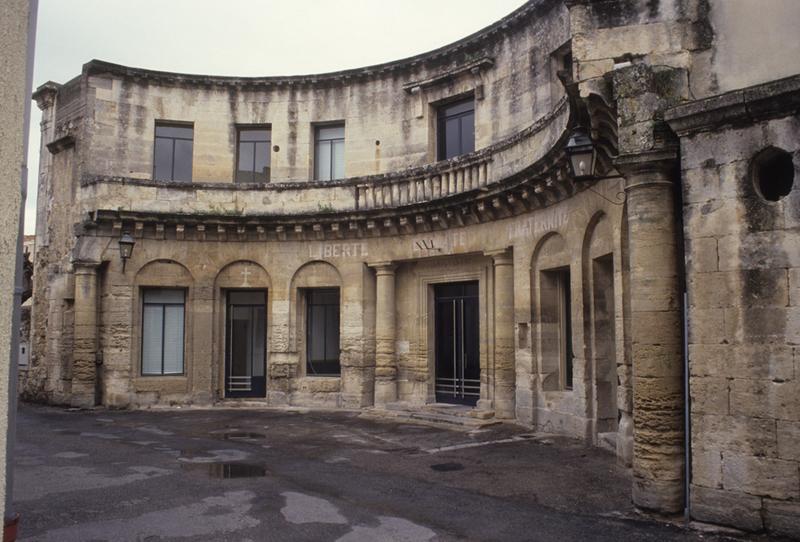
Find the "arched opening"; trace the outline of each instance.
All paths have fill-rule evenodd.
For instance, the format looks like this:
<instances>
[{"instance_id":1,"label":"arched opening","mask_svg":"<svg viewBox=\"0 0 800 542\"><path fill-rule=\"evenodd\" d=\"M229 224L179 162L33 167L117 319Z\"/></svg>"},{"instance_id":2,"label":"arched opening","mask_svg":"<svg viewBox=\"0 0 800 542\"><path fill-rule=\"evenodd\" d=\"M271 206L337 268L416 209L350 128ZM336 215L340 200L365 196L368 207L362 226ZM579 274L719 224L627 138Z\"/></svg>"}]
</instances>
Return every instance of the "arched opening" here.
<instances>
[{"instance_id":1,"label":"arched opening","mask_svg":"<svg viewBox=\"0 0 800 542\"><path fill-rule=\"evenodd\" d=\"M219 316L219 335L218 348L222 349L221 361L218 365L223 372L219 379L223 386L223 396L227 398L242 397L263 398L267 395L268 297L270 279L266 271L259 264L249 261L237 261L229 264L220 271L215 280L215 290L219 295L216 311Z\"/></svg>"}]
</instances>

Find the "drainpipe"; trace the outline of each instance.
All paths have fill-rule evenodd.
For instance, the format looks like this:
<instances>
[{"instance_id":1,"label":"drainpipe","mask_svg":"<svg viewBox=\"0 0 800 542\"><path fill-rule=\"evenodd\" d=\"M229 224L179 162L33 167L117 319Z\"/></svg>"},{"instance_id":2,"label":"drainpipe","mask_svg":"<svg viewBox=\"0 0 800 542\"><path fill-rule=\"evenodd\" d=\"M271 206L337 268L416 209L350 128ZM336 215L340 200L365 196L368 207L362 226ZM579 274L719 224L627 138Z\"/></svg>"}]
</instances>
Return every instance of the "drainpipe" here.
<instances>
[{"instance_id":1,"label":"drainpipe","mask_svg":"<svg viewBox=\"0 0 800 542\"><path fill-rule=\"evenodd\" d=\"M38 0L29 0L28 7L27 55L23 136L23 149L20 180L20 191L21 195L14 292L13 297L11 347L8 393L8 421L6 439L6 456L5 471L6 475L5 492L4 528L3 538L4 542L13 542L16 538L19 516L14 512L13 501L13 472L16 429L18 367L19 357L19 335L24 276L23 265L24 221L28 174L27 157L31 111L31 102L36 21L38 8Z\"/></svg>"},{"instance_id":2,"label":"drainpipe","mask_svg":"<svg viewBox=\"0 0 800 542\"><path fill-rule=\"evenodd\" d=\"M691 519L690 487L691 475L691 423L690 408L691 406L689 382L690 384L690 374L688 350L688 294L684 286L682 315L683 331L684 403L684 438L685 460L685 500L684 519L687 527Z\"/></svg>"}]
</instances>

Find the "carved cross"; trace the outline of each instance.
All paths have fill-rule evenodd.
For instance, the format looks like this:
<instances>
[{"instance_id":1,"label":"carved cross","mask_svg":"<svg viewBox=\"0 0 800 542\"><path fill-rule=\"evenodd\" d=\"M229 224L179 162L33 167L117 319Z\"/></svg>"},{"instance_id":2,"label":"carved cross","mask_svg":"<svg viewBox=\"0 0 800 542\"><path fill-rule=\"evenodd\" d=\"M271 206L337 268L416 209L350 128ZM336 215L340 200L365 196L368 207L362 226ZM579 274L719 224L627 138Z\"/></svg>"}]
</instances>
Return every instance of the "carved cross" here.
<instances>
[{"instance_id":1,"label":"carved cross","mask_svg":"<svg viewBox=\"0 0 800 542\"><path fill-rule=\"evenodd\" d=\"M242 269L241 274L243 278L243 286L249 286L248 282L248 278L251 273L249 266L245 266L243 270Z\"/></svg>"}]
</instances>

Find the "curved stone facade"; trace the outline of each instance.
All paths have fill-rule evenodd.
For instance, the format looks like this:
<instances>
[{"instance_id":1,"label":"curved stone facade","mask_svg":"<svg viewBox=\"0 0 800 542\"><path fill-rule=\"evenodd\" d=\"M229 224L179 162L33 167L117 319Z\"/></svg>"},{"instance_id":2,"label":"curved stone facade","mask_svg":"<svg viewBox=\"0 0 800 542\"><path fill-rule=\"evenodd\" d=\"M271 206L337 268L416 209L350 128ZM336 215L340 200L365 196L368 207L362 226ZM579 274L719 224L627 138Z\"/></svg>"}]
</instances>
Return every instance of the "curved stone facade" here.
<instances>
[{"instance_id":1,"label":"curved stone facade","mask_svg":"<svg viewBox=\"0 0 800 542\"><path fill-rule=\"evenodd\" d=\"M643 508L671 514L684 510L689 453L692 513L697 519L797 534L798 458L794 452L800 406L791 402L797 391L797 189L792 186L780 202L755 209L750 192L725 187L729 178L748 178L748 161L768 146L797 154L797 79L772 82L764 74L736 79L721 38L743 31L719 0L652 2L532 0L506 18L459 42L417 57L356 70L310 76L239 78L164 73L90 61L77 78L63 85L47 82L34 95L43 113L31 363L22 383L27 397L79 406L134 407L250 400L265 404L410 411L437 402L467 403L472 416L514 420L542 431L570 434L611 450L633 471L633 500ZM189 146L188 179L169 181L157 176L158 126L180 127ZM243 127L268 131L269 181L236 182ZM578 181L570 174L566 144L579 126L588 131L598 155L594 179ZM343 178L320 181L320 127L338 126L343 162ZM455 103L468 112L458 132L449 132L445 111ZM118 241L127 232L135 241L131 257L123 260ZM466 146L449 159L440 159L457 133ZM721 363L733 351L748 358L738 370ZM775 398L770 407L744 406L761 392ZM779 332L762 332L759 314L778 323ZM779 491L759 480L781 475ZM775 366L770 373L748 368L748 363ZM762 296L768 278L780 293ZM770 16L797 16L790 5ZM179 157L170 138L172 171ZM743 204L747 227L734 210ZM731 517L731 504L747 511Z\"/></svg>"}]
</instances>

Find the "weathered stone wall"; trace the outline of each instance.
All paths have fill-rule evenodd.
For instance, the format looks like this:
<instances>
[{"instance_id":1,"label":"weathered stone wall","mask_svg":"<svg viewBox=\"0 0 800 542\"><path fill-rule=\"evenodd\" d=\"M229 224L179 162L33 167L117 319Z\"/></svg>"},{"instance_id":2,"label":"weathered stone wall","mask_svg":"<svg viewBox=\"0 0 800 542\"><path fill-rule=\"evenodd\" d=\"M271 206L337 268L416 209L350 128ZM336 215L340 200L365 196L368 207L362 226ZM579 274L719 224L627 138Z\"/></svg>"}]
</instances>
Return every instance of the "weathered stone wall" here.
<instances>
[{"instance_id":1,"label":"weathered stone wall","mask_svg":"<svg viewBox=\"0 0 800 542\"><path fill-rule=\"evenodd\" d=\"M383 261L396 261L396 336L398 400L420 405L433 400L432 284L476 279L480 285L482 398L492 404L499 382L516 391L515 417L548 430L593 439L596 396L630 413L630 384L623 338L623 305L621 293L612 295L615 331L606 336L615 365L605 377L622 383L617 391L595 381L594 358L583 354L582 322L593 313L590 275L584 273L598 257L610 255L614 286L622 292L621 207L589 191L566 201L532 214L439 232L337 241L207 241L152 238L155 230L144 231L123 274L113 238L96 238L105 247L101 260L109 262L100 275L99 346L103 363L99 374L103 384L102 402L111 406L187 403L207 404L222 397L224 291L229 288L263 288L268 290L268 403L362 407L371 404L374 366L375 272L366 265ZM568 239L553 255L574 268L572 313L576 382L575 390L542 393L536 306L520 301L531 298L531 276L527 273L535 246L558 231ZM140 377L140 289L149 286L187 287L186 373L182 376ZM299 288L328 286L342 287L342 378L306 377L303 320ZM501 312L513 317L514 359L529 359L528 364L515 364L511 380L496 380L495 265L489 255L505 249L513 258L513 309ZM611 182L599 193L611 198L619 189L619 183ZM585 256L575 259L574 254L586 246Z\"/></svg>"},{"instance_id":2,"label":"weathered stone wall","mask_svg":"<svg viewBox=\"0 0 800 542\"><path fill-rule=\"evenodd\" d=\"M692 407L692 516L702 520L730 524L750 530L766 528L777 533L796 535L800 532L800 378L800 304L800 235L800 191L797 180L800 163L800 121L796 114L778 118L752 119L742 126L742 110L724 106L736 102L736 95L727 95L687 109L677 108L671 121L683 135L681 140L688 305L690 384ZM768 201L758 192L754 160L762 150L780 148L794 157L794 190L778 201ZM765 106L769 109L780 107L782 93L776 91ZM762 102L754 97L747 108L755 113ZM763 89L755 88L748 96L767 96ZM693 125L691 113L698 113L703 122ZM796 83L787 83L786 93L796 92Z\"/></svg>"}]
</instances>

